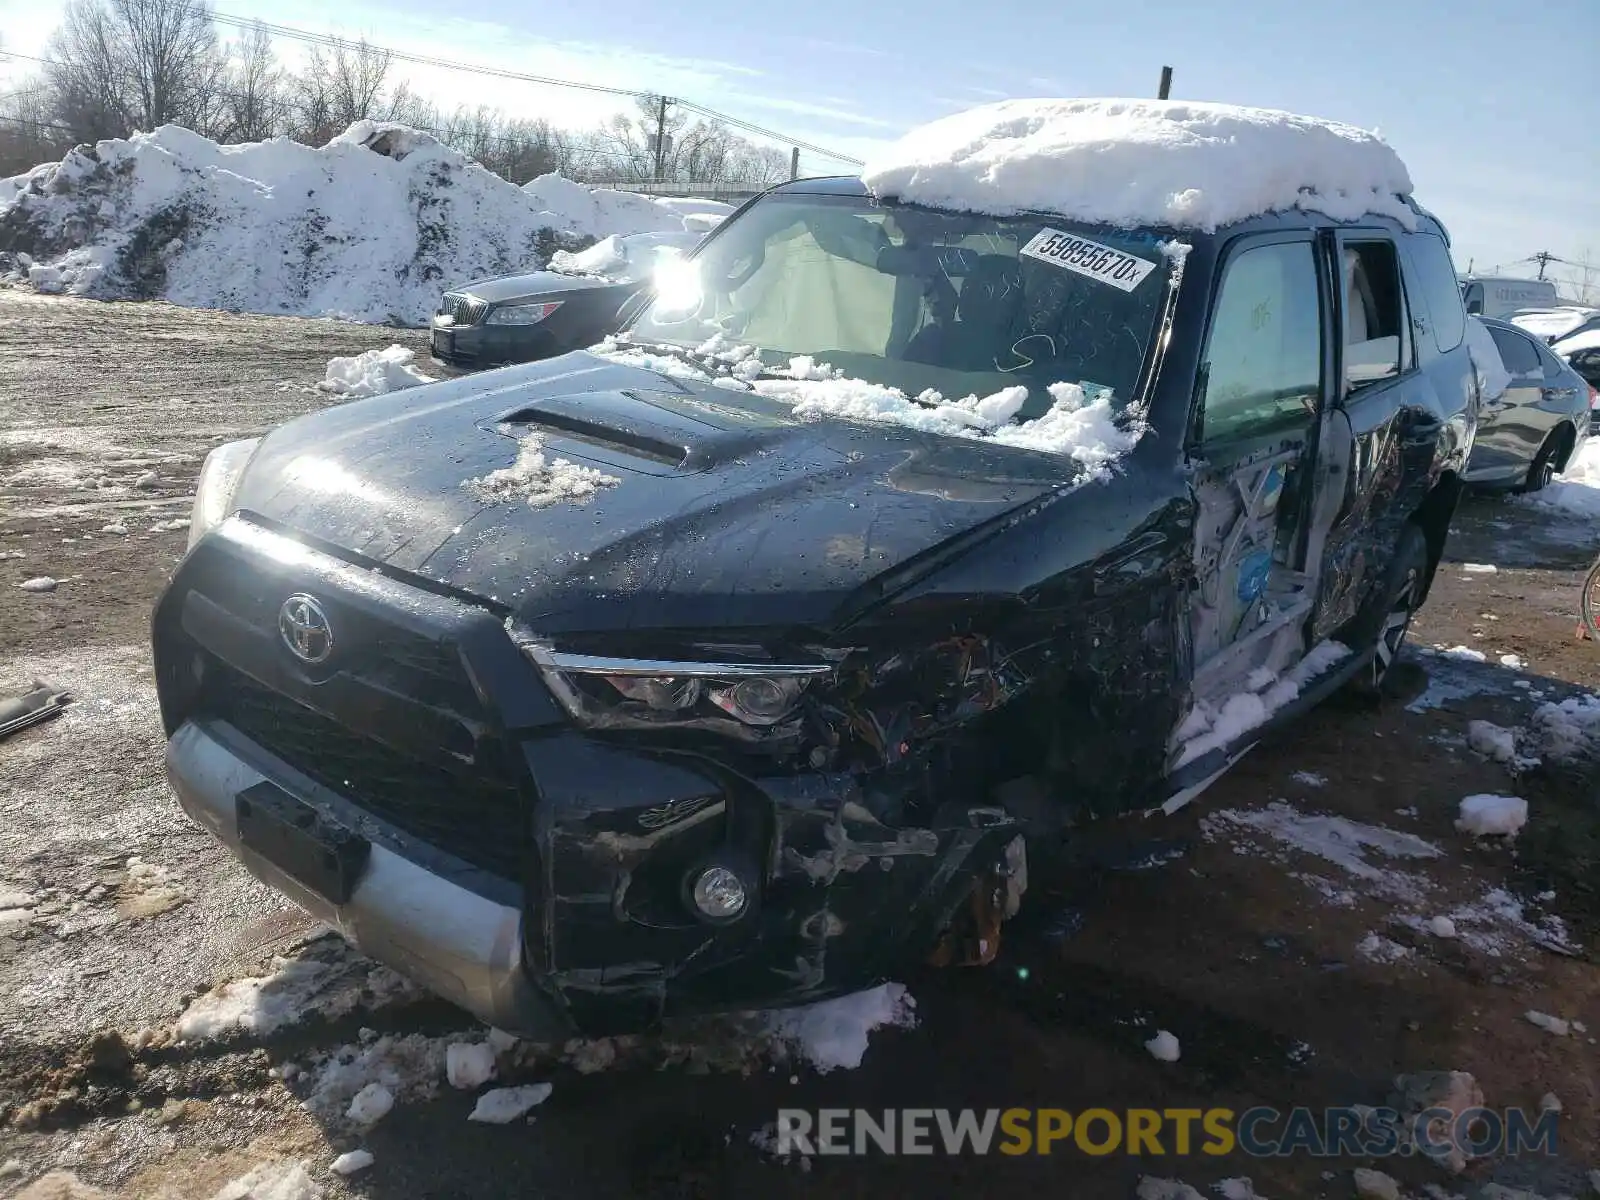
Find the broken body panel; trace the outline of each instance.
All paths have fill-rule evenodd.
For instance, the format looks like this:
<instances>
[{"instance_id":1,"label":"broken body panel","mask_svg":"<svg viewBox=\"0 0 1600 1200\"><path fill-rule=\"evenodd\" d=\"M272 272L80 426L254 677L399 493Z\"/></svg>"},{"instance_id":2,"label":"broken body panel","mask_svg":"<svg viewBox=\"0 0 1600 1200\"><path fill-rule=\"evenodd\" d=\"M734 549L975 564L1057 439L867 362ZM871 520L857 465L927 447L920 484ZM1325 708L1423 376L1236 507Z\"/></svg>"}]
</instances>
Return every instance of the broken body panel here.
<instances>
[{"instance_id":1,"label":"broken body panel","mask_svg":"<svg viewBox=\"0 0 1600 1200\"><path fill-rule=\"evenodd\" d=\"M1217 705L1262 670L1280 676L1361 614L1406 521L1440 507L1439 546L1471 439L1473 387L1463 353L1422 355L1395 379L1351 394L1341 387L1338 225L1299 213L1192 236L1134 399L1149 429L1109 479L1088 484L1066 458L880 425L798 421L784 404L578 354L320 412L269 434L249 466L227 519L182 564L154 616L158 678L168 735L191 723L218 730L320 812L470 890L521 911L521 960L541 999L537 1014L491 1013L500 1024L632 1030L677 1013L798 1003L866 986L929 949L954 921L940 960L985 961L994 954L993 923L1015 908L1027 876L1019 839L1038 815L1001 801L1006 783L1031 778L1061 822L1146 807L1191 793L1250 745L1265 725L1196 753L1178 735L1202 705ZM1203 357L1224 267L1242 247L1286 238L1307 243L1320 271L1321 384L1301 426L1221 451L1196 426ZM535 643L577 655L831 665L785 721L740 740L697 729L579 728L525 648ZM551 451L621 479L584 506L483 505L460 484L506 461L506 430L538 429ZM281 652L277 605L297 592L317 596L343 640L326 664L305 665ZM735 922L710 925L684 903L686 873L724 859L749 875L755 891ZM790 184L846 193L858 183ZM468 987L454 997L488 1015Z\"/></svg>"}]
</instances>

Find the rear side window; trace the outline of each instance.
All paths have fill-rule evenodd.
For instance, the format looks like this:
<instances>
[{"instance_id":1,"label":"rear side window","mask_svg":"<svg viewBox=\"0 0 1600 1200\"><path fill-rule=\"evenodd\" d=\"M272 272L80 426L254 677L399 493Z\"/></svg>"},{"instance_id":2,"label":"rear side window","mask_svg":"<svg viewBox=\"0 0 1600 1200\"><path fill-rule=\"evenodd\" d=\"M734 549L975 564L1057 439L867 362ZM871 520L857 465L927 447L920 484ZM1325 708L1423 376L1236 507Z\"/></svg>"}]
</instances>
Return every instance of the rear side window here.
<instances>
[{"instance_id":1,"label":"rear side window","mask_svg":"<svg viewBox=\"0 0 1600 1200\"><path fill-rule=\"evenodd\" d=\"M1419 277L1418 282L1436 346L1442 352L1454 349L1461 344L1465 333L1465 317L1458 279L1447 247L1441 238L1429 233L1417 233L1408 240L1411 257Z\"/></svg>"},{"instance_id":2,"label":"rear side window","mask_svg":"<svg viewBox=\"0 0 1600 1200\"><path fill-rule=\"evenodd\" d=\"M1544 373L1536 348L1529 339L1505 329L1489 325L1488 329L1499 351L1506 370L1514 376Z\"/></svg>"},{"instance_id":3,"label":"rear side window","mask_svg":"<svg viewBox=\"0 0 1600 1200\"><path fill-rule=\"evenodd\" d=\"M1411 367L1411 349L1405 301L1394 245L1387 241L1346 242L1343 254L1344 282L1345 368L1347 385L1353 389L1394 377Z\"/></svg>"}]
</instances>

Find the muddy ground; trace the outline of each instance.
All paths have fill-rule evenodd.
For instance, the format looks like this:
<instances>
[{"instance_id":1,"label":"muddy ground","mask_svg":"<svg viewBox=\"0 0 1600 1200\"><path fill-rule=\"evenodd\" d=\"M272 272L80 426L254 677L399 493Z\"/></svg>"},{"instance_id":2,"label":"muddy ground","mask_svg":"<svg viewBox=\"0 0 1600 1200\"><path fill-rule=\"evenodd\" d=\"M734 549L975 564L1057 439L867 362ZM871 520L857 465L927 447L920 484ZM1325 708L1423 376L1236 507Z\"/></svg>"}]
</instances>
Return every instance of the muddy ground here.
<instances>
[{"instance_id":1,"label":"muddy ground","mask_svg":"<svg viewBox=\"0 0 1600 1200\"><path fill-rule=\"evenodd\" d=\"M687 1062L657 1041L503 1052L500 1081L554 1083L531 1123L469 1124L473 1093L407 1078L394 1111L364 1132L316 1090L332 1052L353 1060L387 1036L482 1037L471 1021L320 937L182 819L166 793L145 640L150 602L184 547L183 530L153 528L181 516L207 448L329 401L311 389L329 356L417 338L397 330L0 293L0 556L0 607L0 683L45 678L72 688L78 701L65 717L0 744L0 1194L53 1195L38 1179L57 1170L115 1196L207 1200L258 1166L255 1195L478 1196L1014 1196L1131 1197L1144 1174L1207 1185L1247 1175L1261 1196L1353 1196L1352 1167L1381 1166L1416 1196L1480 1194L1487 1180L1585 1196L1585 1169L1600 1165L1600 1080L1593 1038L1574 1029L1560 1038L1524 1019L1529 1009L1600 1027L1600 904L1591 893L1592 779L1583 763L1509 770L1465 744L1470 719L1526 728L1538 703L1600 686L1600 646L1573 639L1579 579L1600 543L1593 530L1502 499L1467 504L1415 638L1420 649L1471 647L1486 661L1414 652L1395 697L1377 709L1333 703L1253 753L1195 804L1171 818L1129 820L1076 849L1058 875L1037 879L992 968L908 974L917 1026L877 1030L860 1068L821 1072L802 1062L775 1062L775 1040L721 1027L693 1032ZM1423 1161L1090 1156L1070 1148L1031 1158L775 1159L751 1140L781 1107L1158 1107L1383 1104L1397 1073L1471 1071L1493 1108L1561 1100L1558 1156L1480 1161L1458 1177ZM1527 798L1531 823L1513 847L1478 843L1453 828L1459 800L1476 792ZM194 1018L277 970L242 1028ZM298 1018L275 1028L262 1015L283 979L286 956ZM335 1154L360 1146L377 1162L346 1182L327 1171ZM1158 1028L1177 1035L1182 1057L1159 1062L1143 1046ZM44 595L13 586L38 574L63 581ZM1428 920L1449 914L1458 936L1429 933Z\"/></svg>"}]
</instances>

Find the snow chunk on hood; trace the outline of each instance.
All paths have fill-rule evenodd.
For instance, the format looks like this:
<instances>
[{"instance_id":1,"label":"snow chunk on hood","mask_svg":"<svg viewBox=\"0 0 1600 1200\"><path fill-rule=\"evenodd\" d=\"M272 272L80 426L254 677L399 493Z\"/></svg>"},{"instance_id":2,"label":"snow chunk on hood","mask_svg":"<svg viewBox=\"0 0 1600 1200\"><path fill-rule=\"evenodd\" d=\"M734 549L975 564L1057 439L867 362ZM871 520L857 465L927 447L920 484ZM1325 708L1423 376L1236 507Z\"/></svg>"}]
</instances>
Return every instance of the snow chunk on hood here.
<instances>
[{"instance_id":1,"label":"snow chunk on hood","mask_svg":"<svg viewBox=\"0 0 1600 1200\"><path fill-rule=\"evenodd\" d=\"M622 480L591 467L576 464L564 458L546 459L541 434L533 433L520 438L517 457L511 466L495 470L480 478L465 481L462 486L486 503L505 503L522 500L532 507L541 507L562 501L581 503L588 500L601 488L617 486Z\"/></svg>"},{"instance_id":2,"label":"snow chunk on hood","mask_svg":"<svg viewBox=\"0 0 1600 1200\"><path fill-rule=\"evenodd\" d=\"M978 107L916 128L867 163L862 178L874 195L940 207L1002 215L1042 210L1089 222L1128 227L1149 225L1206 231L1258 214L1296 208L1318 211L1344 221L1375 213L1391 216L1408 228L1416 228L1417 214L1400 198L1412 192L1410 175L1397 153L1376 134L1352 126L1278 111L1222 104L1128 99L1017 99Z\"/></svg>"},{"instance_id":3,"label":"snow chunk on hood","mask_svg":"<svg viewBox=\"0 0 1600 1200\"><path fill-rule=\"evenodd\" d=\"M1053 407L1037 419L1011 423L1027 398L1027 388L1013 385L988 396L947 400L934 391L925 391L914 401L896 388L845 378L812 379L805 375L816 370L807 359L794 359L790 365L794 380L756 380L752 386L757 393L792 402L795 414L803 420L836 417L872 423L892 424L944 435L977 438L999 444L1071 457L1088 468L1091 477L1102 475L1136 443L1144 428L1135 420L1127 429L1117 424L1109 396L1089 402L1082 388L1069 382L1049 385Z\"/></svg>"},{"instance_id":4,"label":"snow chunk on hood","mask_svg":"<svg viewBox=\"0 0 1600 1200\"><path fill-rule=\"evenodd\" d=\"M332 358L327 365L324 378L317 386L319 390L350 399L370 397L437 381L415 367L415 352L396 343L384 349L366 351L354 356Z\"/></svg>"},{"instance_id":5,"label":"snow chunk on hood","mask_svg":"<svg viewBox=\"0 0 1600 1200\"><path fill-rule=\"evenodd\" d=\"M1139 412L1115 413L1111 392L1102 390L1091 400L1079 384L1062 382L1048 385L1053 407L1036 419L1014 421L1028 397L1028 388L1017 384L983 397L974 395L952 400L929 388L913 399L898 388L848 377L810 355L792 356L786 368L765 368L754 349L743 345L724 348L716 338L695 350L706 367L698 367L679 358L611 339L589 350L597 356L678 378L758 394L791 403L795 416L803 420L840 419L898 426L940 435L980 439L991 443L1070 457L1087 469L1087 478L1105 478L1115 463L1131 450L1146 428ZM763 371L778 378L752 378Z\"/></svg>"}]
</instances>

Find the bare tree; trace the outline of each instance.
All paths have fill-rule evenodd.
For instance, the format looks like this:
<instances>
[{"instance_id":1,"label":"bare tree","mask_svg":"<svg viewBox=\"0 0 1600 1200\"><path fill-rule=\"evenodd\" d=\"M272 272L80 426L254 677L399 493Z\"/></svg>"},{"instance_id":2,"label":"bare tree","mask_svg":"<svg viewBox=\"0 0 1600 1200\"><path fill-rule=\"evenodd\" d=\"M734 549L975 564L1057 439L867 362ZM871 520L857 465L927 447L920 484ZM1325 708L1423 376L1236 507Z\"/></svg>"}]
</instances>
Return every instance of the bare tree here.
<instances>
[{"instance_id":1,"label":"bare tree","mask_svg":"<svg viewBox=\"0 0 1600 1200\"><path fill-rule=\"evenodd\" d=\"M222 97L222 136L229 141L250 141L263 140L285 132L289 116L289 104L285 86L285 72L278 63L266 28L258 21L231 47L230 62Z\"/></svg>"},{"instance_id":2,"label":"bare tree","mask_svg":"<svg viewBox=\"0 0 1600 1200\"><path fill-rule=\"evenodd\" d=\"M129 134L134 117L129 107L125 71L125 59L115 18L109 8L98 0L70 0L63 22L49 41L47 80L54 94L52 108L56 119L69 126L76 141L92 141Z\"/></svg>"},{"instance_id":3,"label":"bare tree","mask_svg":"<svg viewBox=\"0 0 1600 1200\"><path fill-rule=\"evenodd\" d=\"M322 144L354 122L365 119L390 120L417 104L405 83L385 92L392 65L392 54L363 40L351 43L335 38L329 47L313 47L304 70L293 82L299 99L296 136L312 144Z\"/></svg>"}]
</instances>

